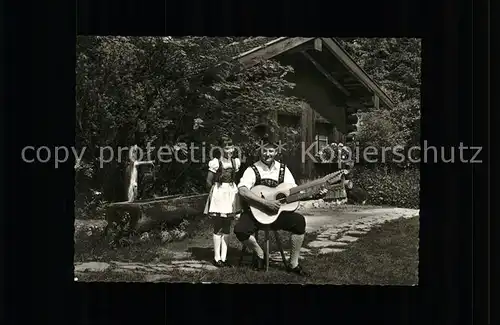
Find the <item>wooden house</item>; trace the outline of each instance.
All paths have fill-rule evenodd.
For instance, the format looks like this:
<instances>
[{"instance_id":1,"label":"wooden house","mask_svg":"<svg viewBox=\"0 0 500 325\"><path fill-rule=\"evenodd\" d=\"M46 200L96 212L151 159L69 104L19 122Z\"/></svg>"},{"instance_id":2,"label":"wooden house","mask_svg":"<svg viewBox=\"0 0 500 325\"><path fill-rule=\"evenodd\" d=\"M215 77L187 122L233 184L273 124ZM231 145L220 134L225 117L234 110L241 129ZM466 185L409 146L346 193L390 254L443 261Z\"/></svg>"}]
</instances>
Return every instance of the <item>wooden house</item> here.
<instances>
[{"instance_id":1,"label":"wooden house","mask_svg":"<svg viewBox=\"0 0 500 325\"><path fill-rule=\"evenodd\" d=\"M303 107L298 107L296 111L292 112L276 114L277 124L296 127L302 141L307 149L315 140L320 148L328 143L337 142L349 142L356 130L357 118L354 114L367 108L384 106L391 109L394 103L372 78L362 69L334 38L292 37L271 38L267 37L258 37L248 39L230 47L234 52L233 60L239 60L246 68L268 59L274 59L285 65L291 65L294 69L294 73L286 76L297 85L291 94L304 100ZM337 164L322 164L309 159L302 160L300 149L287 153L283 157L292 172L302 178L312 178L334 170Z\"/></svg>"}]
</instances>

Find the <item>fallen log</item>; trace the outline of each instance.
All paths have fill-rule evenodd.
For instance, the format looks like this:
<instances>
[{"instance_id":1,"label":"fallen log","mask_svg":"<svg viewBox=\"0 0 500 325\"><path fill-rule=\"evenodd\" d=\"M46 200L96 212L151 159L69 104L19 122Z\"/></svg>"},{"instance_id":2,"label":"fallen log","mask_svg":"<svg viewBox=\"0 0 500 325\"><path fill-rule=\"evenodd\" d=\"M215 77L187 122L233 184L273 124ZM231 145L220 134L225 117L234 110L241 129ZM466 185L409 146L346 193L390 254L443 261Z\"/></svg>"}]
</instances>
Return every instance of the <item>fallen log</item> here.
<instances>
[{"instance_id":1,"label":"fallen log","mask_svg":"<svg viewBox=\"0 0 500 325\"><path fill-rule=\"evenodd\" d=\"M137 156L138 152L138 145L131 146L130 160L125 177L125 189L127 201L112 203L106 207L106 216L107 226L105 232L107 236L112 229L114 239L121 237L132 232L145 232L154 229L161 225L178 225L184 219L202 215L204 208L209 193L186 196L180 195L182 194L157 197L153 197L154 189L154 163L151 161L140 161Z\"/></svg>"},{"instance_id":2,"label":"fallen log","mask_svg":"<svg viewBox=\"0 0 500 325\"><path fill-rule=\"evenodd\" d=\"M130 202L118 202L109 204L106 210L106 218L108 225L107 233L110 228L127 228L127 231L135 231L142 232L151 230L161 224L165 223L174 225L180 223L183 219L198 216L203 212L208 195L208 193L188 196L174 195Z\"/></svg>"}]
</instances>

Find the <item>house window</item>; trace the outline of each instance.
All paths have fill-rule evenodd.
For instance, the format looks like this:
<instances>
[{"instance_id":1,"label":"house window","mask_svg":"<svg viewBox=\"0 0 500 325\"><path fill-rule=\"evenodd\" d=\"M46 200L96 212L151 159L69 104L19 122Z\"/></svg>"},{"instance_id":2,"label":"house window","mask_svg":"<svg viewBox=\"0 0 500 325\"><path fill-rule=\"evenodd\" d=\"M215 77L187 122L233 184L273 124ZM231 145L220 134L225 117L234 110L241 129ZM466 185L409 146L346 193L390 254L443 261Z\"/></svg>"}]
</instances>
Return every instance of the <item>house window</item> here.
<instances>
[{"instance_id":1,"label":"house window","mask_svg":"<svg viewBox=\"0 0 500 325\"><path fill-rule=\"evenodd\" d=\"M316 143L317 141L318 150L322 150L325 147L329 145L328 141L328 137L323 135L316 135L315 138Z\"/></svg>"}]
</instances>

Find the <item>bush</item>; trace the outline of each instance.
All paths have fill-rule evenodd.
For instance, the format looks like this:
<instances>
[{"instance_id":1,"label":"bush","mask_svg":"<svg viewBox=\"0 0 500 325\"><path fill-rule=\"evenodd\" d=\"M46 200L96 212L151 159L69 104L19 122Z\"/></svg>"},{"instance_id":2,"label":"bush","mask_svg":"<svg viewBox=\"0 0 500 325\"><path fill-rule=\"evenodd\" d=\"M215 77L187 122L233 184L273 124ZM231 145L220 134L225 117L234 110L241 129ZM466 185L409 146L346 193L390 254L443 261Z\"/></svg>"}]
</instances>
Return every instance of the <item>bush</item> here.
<instances>
[{"instance_id":1,"label":"bush","mask_svg":"<svg viewBox=\"0 0 500 325\"><path fill-rule=\"evenodd\" d=\"M361 166L355 166L354 171L353 182L368 192L369 196L368 203L374 205L381 205L398 207L403 208L413 208L418 209L420 200L420 170L415 168L407 169L387 169L378 166L373 168Z\"/></svg>"},{"instance_id":2,"label":"bush","mask_svg":"<svg viewBox=\"0 0 500 325\"><path fill-rule=\"evenodd\" d=\"M105 219L105 210L107 206L108 202L102 199L102 192L95 191L90 189L84 193L75 192L75 219Z\"/></svg>"}]
</instances>

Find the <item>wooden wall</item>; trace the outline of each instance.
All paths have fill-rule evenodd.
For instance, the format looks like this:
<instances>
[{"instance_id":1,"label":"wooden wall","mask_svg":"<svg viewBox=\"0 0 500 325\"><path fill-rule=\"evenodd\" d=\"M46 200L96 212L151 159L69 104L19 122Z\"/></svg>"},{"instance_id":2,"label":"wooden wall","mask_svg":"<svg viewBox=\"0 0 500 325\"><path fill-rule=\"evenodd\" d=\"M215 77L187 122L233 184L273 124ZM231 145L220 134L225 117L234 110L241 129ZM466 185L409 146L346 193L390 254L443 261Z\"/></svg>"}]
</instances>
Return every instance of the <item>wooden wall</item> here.
<instances>
[{"instance_id":1,"label":"wooden wall","mask_svg":"<svg viewBox=\"0 0 500 325\"><path fill-rule=\"evenodd\" d=\"M304 143L304 148L307 149L315 140L316 135L327 135L329 143L336 142L345 142L345 136L333 126L333 124L314 121L315 117L318 113L313 110L310 105L304 104L302 116L280 114L278 118L278 124L281 126L286 126L294 128L300 133L299 141ZM293 151L288 146L286 152L282 153L278 158L286 163L290 170L297 179L310 179L325 175L338 169L336 164L327 164L315 163L306 157L304 164L302 161L302 144L297 144L297 148ZM313 149L310 153L314 153Z\"/></svg>"},{"instance_id":2,"label":"wooden wall","mask_svg":"<svg viewBox=\"0 0 500 325\"><path fill-rule=\"evenodd\" d=\"M316 113L309 104L305 103L304 102L303 107L301 121L301 139L303 147L306 151L313 142L315 135L315 117ZM301 161L302 165L302 173L303 177L307 178L311 178L313 173L314 163L307 155L303 155L302 152L303 149L301 147L301 160L305 158L305 161Z\"/></svg>"},{"instance_id":3,"label":"wooden wall","mask_svg":"<svg viewBox=\"0 0 500 325\"><path fill-rule=\"evenodd\" d=\"M316 132L324 133L320 127L316 128L316 114L319 114L326 119L331 122L332 127L327 133L329 142L343 142L346 126L346 97L337 87L328 80L300 53L292 53L280 57L279 60L282 64L291 65L294 69L294 73L287 75L287 78L297 86L289 94L303 99L305 103L302 108L302 114L300 124L300 135L306 149L315 141ZM316 164L306 157L306 161L300 164L300 175L295 178L314 178L330 171L330 168L324 164ZM301 150L298 154L290 155L286 159L301 159Z\"/></svg>"}]
</instances>

